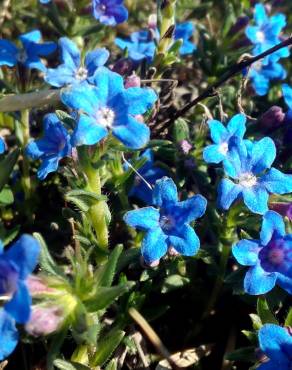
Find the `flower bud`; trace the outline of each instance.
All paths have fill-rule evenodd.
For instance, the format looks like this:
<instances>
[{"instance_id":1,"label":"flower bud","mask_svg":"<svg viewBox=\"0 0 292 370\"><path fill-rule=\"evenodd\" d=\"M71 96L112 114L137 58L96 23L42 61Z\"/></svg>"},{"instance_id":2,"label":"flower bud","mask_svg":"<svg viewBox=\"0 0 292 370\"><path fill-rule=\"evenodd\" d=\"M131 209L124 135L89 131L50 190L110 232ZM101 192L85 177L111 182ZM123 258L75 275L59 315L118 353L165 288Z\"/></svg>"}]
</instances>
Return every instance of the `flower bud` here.
<instances>
[{"instance_id":1,"label":"flower bud","mask_svg":"<svg viewBox=\"0 0 292 370\"><path fill-rule=\"evenodd\" d=\"M192 146L187 140L183 140L179 143L179 147L181 151L185 154L188 154L192 148Z\"/></svg>"},{"instance_id":2,"label":"flower bud","mask_svg":"<svg viewBox=\"0 0 292 370\"><path fill-rule=\"evenodd\" d=\"M36 306L38 305L32 307L32 311L31 316L29 322L25 326L26 331L32 336L36 337L44 335L48 335L58 330L64 318L62 310L60 307L56 306L47 307L43 306Z\"/></svg>"},{"instance_id":3,"label":"flower bud","mask_svg":"<svg viewBox=\"0 0 292 370\"><path fill-rule=\"evenodd\" d=\"M112 70L117 73L118 73L123 76L128 75L132 72L134 68L133 63L129 58L124 58L120 59L113 65Z\"/></svg>"},{"instance_id":4,"label":"flower bud","mask_svg":"<svg viewBox=\"0 0 292 370\"><path fill-rule=\"evenodd\" d=\"M32 297L33 296L39 295L41 294L54 293L55 291L55 289L48 287L48 286L44 280L41 277L33 275L31 275L26 279L27 286Z\"/></svg>"},{"instance_id":5,"label":"flower bud","mask_svg":"<svg viewBox=\"0 0 292 370\"><path fill-rule=\"evenodd\" d=\"M284 217L287 217L291 222L292 220L292 203L288 203L278 202L276 203L272 203L269 205L271 209L275 211Z\"/></svg>"},{"instance_id":6,"label":"flower bud","mask_svg":"<svg viewBox=\"0 0 292 370\"><path fill-rule=\"evenodd\" d=\"M239 32L245 28L249 22L249 17L247 16L240 16L237 20L235 24L230 28L229 34L232 35L233 35Z\"/></svg>"},{"instance_id":7,"label":"flower bud","mask_svg":"<svg viewBox=\"0 0 292 370\"><path fill-rule=\"evenodd\" d=\"M141 85L141 81L140 77L135 74L135 72L134 71L131 75L126 78L125 84L125 88L127 89L131 87L140 87Z\"/></svg>"},{"instance_id":8,"label":"flower bud","mask_svg":"<svg viewBox=\"0 0 292 370\"><path fill-rule=\"evenodd\" d=\"M259 121L259 125L265 128L275 128L281 125L283 122L285 118L285 114L280 106L273 106L268 110L261 116Z\"/></svg>"}]
</instances>

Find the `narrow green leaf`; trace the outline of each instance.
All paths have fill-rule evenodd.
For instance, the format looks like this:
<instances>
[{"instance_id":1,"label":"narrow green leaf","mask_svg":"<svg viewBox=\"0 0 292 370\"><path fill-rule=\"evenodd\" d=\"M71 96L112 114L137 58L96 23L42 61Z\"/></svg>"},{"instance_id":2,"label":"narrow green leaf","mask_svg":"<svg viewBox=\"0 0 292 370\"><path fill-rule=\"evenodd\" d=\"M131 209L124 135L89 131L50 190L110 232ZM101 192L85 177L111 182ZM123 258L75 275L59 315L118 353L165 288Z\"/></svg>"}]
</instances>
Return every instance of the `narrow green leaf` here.
<instances>
[{"instance_id":1,"label":"narrow green leaf","mask_svg":"<svg viewBox=\"0 0 292 370\"><path fill-rule=\"evenodd\" d=\"M229 353L226 356L225 354L225 359L226 359L230 361L237 361L250 362L254 362L257 360L256 357L255 348L252 346L249 347L241 348Z\"/></svg>"},{"instance_id":2,"label":"narrow green leaf","mask_svg":"<svg viewBox=\"0 0 292 370\"><path fill-rule=\"evenodd\" d=\"M285 326L290 327L292 327L292 309L291 307L286 318L285 322Z\"/></svg>"},{"instance_id":3,"label":"narrow green leaf","mask_svg":"<svg viewBox=\"0 0 292 370\"><path fill-rule=\"evenodd\" d=\"M174 122L173 135L175 142L180 142L180 141L189 139L190 132L189 131L189 127L187 123L184 119L180 118Z\"/></svg>"},{"instance_id":4,"label":"narrow green leaf","mask_svg":"<svg viewBox=\"0 0 292 370\"><path fill-rule=\"evenodd\" d=\"M262 324L270 323L277 324L278 324L277 320L276 319L271 311L265 298L263 297L259 297L257 301L257 312L259 317L260 317Z\"/></svg>"},{"instance_id":5,"label":"narrow green leaf","mask_svg":"<svg viewBox=\"0 0 292 370\"><path fill-rule=\"evenodd\" d=\"M111 331L97 343L97 351L94 356L92 361L92 365L95 366L101 366L107 361L118 346L122 340L125 334L125 332L121 330L117 329L114 329Z\"/></svg>"},{"instance_id":6,"label":"narrow green leaf","mask_svg":"<svg viewBox=\"0 0 292 370\"><path fill-rule=\"evenodd\" d=\"M117 266L118 261L123 249L123 245L117 245L110 255L108 260L105 265L101 266L98 270L95 277L96 285L104 287L110 287L113 281Z\"/></svg>"},{"instance_id":7,"label":"narrow green leaf","mask_svg":"<svg viewBox=\"0 0 292 370\"><path fill-rule=\"evenodd\" d=\"M89 370L91 369L87 366L75 362L71 362L59 359L56 359L54 362L54 366L61 370Z\"/></svg>"},{"instance_id":8,"label":"narrow green leaf","mask_svg":"<svg viewBox=\"0 0 292 370\"><path fill-rule=\"evenodd\" d=\"M4 186L8 181L11 173L18 159L20 153L20 149L15 149L15 150L11 152L0 161L0 191L2 190Z\"/></svg>"},{"instance_id":9,"label":"narrow green leaf","mask_svg":"<svg viewBox=\"0 0 292 370\"><path fill-rule=\"evenodd\" d=\"M49 350L47 354L47 370L54 370L54 363L55 359L59 356L61 348L66 337L67 333L67 328L64 328L64 330L58 333L54 336L52 341L50 344Z\"/></svg>"},{"instance_id":10,"label":"narrow green leaf","mask_svg":"<svg viewBox=\"0 0 292 370\"><path fill-rule=\"evenodd\" d=\"M14 197L13 193L9 187L6 184L0 193L0 205L7 206L7 205L11 205L14 201Z\"/></svg>"},{"instance_id":11,"label":"narrow green leaf","mask_svg":"<svg viewBox=\"0 0 292 370\"><path fill-rule=\"evenodd\" d=\"M107 365L105 369L106 370L117 370L117 359L112 359Z\"/></svg>"}]
</instances>

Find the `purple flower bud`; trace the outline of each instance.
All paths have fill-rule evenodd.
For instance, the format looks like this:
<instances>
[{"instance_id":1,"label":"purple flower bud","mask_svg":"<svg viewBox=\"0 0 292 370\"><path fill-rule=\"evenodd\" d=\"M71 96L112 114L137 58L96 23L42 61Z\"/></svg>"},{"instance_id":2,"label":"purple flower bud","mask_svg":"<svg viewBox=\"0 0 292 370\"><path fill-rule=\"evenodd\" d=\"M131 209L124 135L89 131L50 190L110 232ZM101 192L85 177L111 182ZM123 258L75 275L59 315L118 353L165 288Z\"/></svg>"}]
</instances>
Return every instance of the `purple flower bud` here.
<instances>
[{"instance_id":1,"label":"purple flower bud","mask_svg":"<svg viewBox=\"0 0 292 370\"><path fill-rule=\"evenodd\" d=\"M284 122L285 118L285 114L280 106L273 106L265 112L260 118L259 123L259 125L265 128L275 128L279 126Z\"/></svg>"},{"instance_id":2,"label":"purple flower bud","mask_svg":"<svg viewBox=\"0 0 292 370\"><path fill-rule=\"evenodd\" d=\"M292 109L290 109L286 112L285 117L285 124L290 125L292 124Z\"/></svg>"},{"instance_id":3,"label":"purple flower bud","mask_svg":"<svg viewBox=\"0 0 292 370\"><path fill-rule=\"evenodd\" d=\"M148 27L150 30L154 30L156 33L157 25L157 15L155 14L150 14L149 18L148 19Z\"/></svg>"},{"instance_id":4,"label":"purple flower bud","mask_svg":"<svg viewBox=\"0 0 292 370\"><path fill-rule=\"evenodd\" d=\"M179 144L179 146L181 150L184 154L188 154L192 148L192 145L186 140L182 140Z\"/></svg>"},{"instance_id":5,"label":"purple flower bud","mask_svg":"<svg viewBox=\"0 0 292 370\"><path fill-rule=\"evenodd\" d=\"M168 249L168 255L173 257L178 256L181 254L178 252L177 251L175 248L171 247Z\"/></svg>"},{"instance_id":6,"label":"purple flower bud","mask_svg":"<svg viewBox=\"0 0 292 370\"><path fill-rule=\"evenodd\" d=\"M272 203L269 205L271 209L275 211L284 217L287 217L291 222L292 220L292 203L286 203L278 202L276 203Z\"/></svg>"},{"instance_id":7,"label":"purple flower bud","mask_svg":"<svg viewBox=\"0 0 292 370\"><path fill-rule=\"evenodd\" d=\"M58 330L63 320L63 313L60 307L54 306L49 307L39 306L33 306L32 309L31 316L29 322L25 326L26 331L32 336L36 337L44 335L48 335Z\"/></svg>"},{"instance_id":8,"label":"purple flower bud","mask_svg":"<svg viewBox=\"0 0 292 370\"><path fill-rule=\"evenodd\" d=\"M240 16L237 20L235 24L230 28L229 34L233 35L239 32L245 28L249 22L249 17L247 16Z\"/></svg>"},{"instance_id":9,"label":"purple flower bud","mask_svg":"<svg viewBox=\"0 0 292 370\"><path fill-rule=\"evenodd\" d=\"M128 75L132 72L134 68L133 63L129 58L123 58L121 59L120 59L113 65L112 70L113 71L123 76Z\"/></svg>"},{"instance_id":10,"label":"purple flower bud","mask_svg":"<svg viewBox=\"0 0 292 370\"><path fill-rule=\"evenodd\" d=\"M186 159L184 162L184 165L186 169L191 170L195 169L196 167L196 163L194 159L195 158L188 158L190 159Z\"/></svg>"},{"instance_id":11,"label":"purple flower bud","mask_svg":"<svg viewBox=\"0 0 292 370\"><path fill-rule=\"evenodd\" d=\"M132 87L140 87L141 85L141 81L140 77L135 74L135 72L134 72L129 76L127 77L125 83L125 87L126 89Z\"/></svg>"},{"instance_id":12,"label":"purple flower bud","mask_svg":"<svg viewBox=\"0 0 292 370\"><path fill-rule=\"evenodd\" d=\"M34 275L30 275L27 280L27 284L29 291L32 296L35 296L40 294L53 293L55 290L51 288L48 287L46 283L43 279L39 277Z\"/></svg>"}]
</instances>

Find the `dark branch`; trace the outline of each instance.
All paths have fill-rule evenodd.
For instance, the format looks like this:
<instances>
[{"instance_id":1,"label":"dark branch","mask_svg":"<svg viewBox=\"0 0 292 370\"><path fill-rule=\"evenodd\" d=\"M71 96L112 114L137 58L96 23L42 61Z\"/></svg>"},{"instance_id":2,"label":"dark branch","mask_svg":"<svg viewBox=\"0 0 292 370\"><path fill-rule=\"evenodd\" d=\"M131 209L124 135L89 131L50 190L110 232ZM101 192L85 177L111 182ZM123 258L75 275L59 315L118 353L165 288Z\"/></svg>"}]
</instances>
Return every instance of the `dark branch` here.
<instances>
[{"instance_id":1,"label":"dark branch","mask_svg":"<svg viewBox=\"0 0 292 370\"><path fill-rule=\"evenodd\" d=\"M251 57L233 65L227 71L221 78L205 90L205 91L192 101L188 103L174 114L174 115L163 123L163 127L167 126L172 123L177 119L185 115L189 110L195 106L200 102L206 98L214 96L216 93L216 89L219 87L231 78L241 72L246 68L250 66L254 63L275 52L279 50L292 44L292 36L277 45L254 57Z\"/></svg>"}]
</instances>

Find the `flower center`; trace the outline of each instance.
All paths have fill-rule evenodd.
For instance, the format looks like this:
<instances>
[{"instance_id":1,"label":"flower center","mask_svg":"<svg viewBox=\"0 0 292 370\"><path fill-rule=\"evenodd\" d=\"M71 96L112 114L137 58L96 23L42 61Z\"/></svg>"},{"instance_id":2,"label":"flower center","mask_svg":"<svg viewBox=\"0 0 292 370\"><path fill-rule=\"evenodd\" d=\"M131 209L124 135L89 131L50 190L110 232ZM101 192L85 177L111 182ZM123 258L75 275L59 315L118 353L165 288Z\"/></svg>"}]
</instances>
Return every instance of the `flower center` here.
<instances>
[{"instance_id":1,"label":"flower center","mask_svg":"<svg viewBox=\"0 0 292 370\"><path fill-rule=\"evenodd\" d=\"M162 229L162 230L167 231L171 230L175 224L175 221L173 217L169 215L162 215L160 218L159 223Z\"/></svg>"},{"instance_id":2,"label":"flower center","mask_svg":"<svg viewBox=\"0 0 292 370\"><path fill-rule=\"evenodd\" d=\"M88 74L88 72L86 68L82 67L80 67L77 71L75 75L76 79L80 81L85 80L87 78Z\"/></svg>"},{"instance_id":3,"label":"flower center","mask_svg":"<svg viewBox=\"0 0 292 370\"><path fill-rule=\"evenodd\" d=\"M226 142L222 142L219 146L219 151L221 154L226 155L228 151L228 143Z\"/></svg>"},{"instance_id":4,"label":"flower center","mask_svg":"<svg viewBox=\"0 0 292 370\"><path fill-rule=\"evenodd\" d=\"M255 62L252 66L253 69L257 71L261 71L262 67L262 61L259 61Z\"/></svg>"},{"instance_id":5,"label":"flower center","mask_svg":"<svg viewBox=\"0 0 292 370\"><path fill-rule=\"evenodd\" d=\"M255 186L257 182L257 180L256 176L251 173L245 173L241 175L239 179L239 184L245 187L249 188Z\"/></svg>"},{"instance_id":6,"label":"flower center","mask_svg":"<svg viewBox=\"0 0 292 370\"><path fill-rule=\"evenodd\" d=\"M27 54L25 50L23 49L24 50L20 50L17 55L17 59L19 63L24 63L27 59Z\"/></svg>"},{"instance_id":7,"label":"flower center","mask_svg":"<svg viewBox=\"0 0 292 370\"><path fill-rule=\"evenodd\" d=\"M265 40L265 33L263 31L260 31L256 32L256 38L258 42L263 43Z\"/></svg>"},{"instance_id":8,"label":"flower center","mask_svg":"<svg viewBox=\"0 0 292 370\"><path fill-rule=\"evenodd\" d=\"M284 250L280 248L275 247L271 249L268 254L268 259L271 264L276 265L281 265L283 262L285 258L285 254Z\"/></svg>"},{"instance_id":9,"label":"flower center","mask_svg":"<svg viewBox=\"0 0 292 370\"><path fill-rule=\"evenodd\" d=\"M103 107L99 109L97 116L98 123L107 128L111 128L115 118L115 115L114 111L107 107Z\"/></svg>"}]
</instances>

